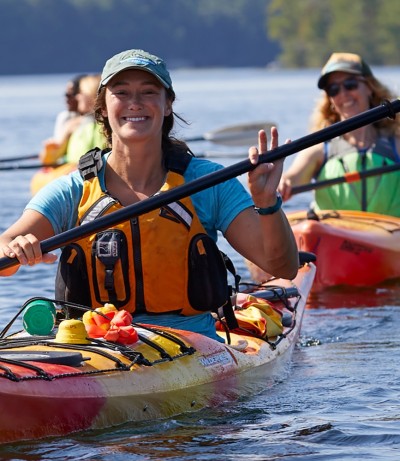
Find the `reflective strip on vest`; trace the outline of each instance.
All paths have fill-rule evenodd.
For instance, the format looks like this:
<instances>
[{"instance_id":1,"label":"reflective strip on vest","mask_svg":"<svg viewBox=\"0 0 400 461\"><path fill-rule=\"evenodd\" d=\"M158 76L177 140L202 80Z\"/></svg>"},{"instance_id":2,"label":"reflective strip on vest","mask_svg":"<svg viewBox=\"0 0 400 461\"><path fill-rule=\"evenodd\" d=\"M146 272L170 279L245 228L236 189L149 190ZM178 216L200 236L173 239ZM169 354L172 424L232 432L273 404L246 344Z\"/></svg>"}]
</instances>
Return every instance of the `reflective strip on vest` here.
<instances>
[{"instance_id":1,"label":"reflective strip on vest","mask_svg":"<svg viewBox=\"0 0 400 461\"><path fill-rule=\"evenodd\" d=\"M85 216L81 222L81 225L84 224L91 222L94 220L103 213L104 210L114 203L115 203L115 199L109 196L103 196L90 210Z\"/></svg>"}]
</instances>

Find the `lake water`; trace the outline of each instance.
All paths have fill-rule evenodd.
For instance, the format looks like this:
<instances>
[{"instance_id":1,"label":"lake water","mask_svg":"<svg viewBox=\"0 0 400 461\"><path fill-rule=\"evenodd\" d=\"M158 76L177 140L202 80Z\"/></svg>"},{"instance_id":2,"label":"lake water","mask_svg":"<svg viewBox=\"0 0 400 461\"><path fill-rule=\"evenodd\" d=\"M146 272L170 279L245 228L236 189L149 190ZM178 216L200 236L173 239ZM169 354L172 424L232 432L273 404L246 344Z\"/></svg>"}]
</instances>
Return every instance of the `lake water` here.
<instances>
[{"instance_id":1,"label":"lake water","mask_svg":"<svg viewBox=\"0 0 400 461\"><path fill-rule=\"evenodd\" d=\"M395 285L385 285L375 289L330 291L311 298L303 323L301 340L295 350L291 368L281 381L260 395L227 406L160 422L128 425L106 431L85 433L67 437L9 445L0 447L1 460L239 460L400 460L400 330L397 325L400 311L400 289ZM182 125L177 132L183 137L196 136L226 125L263 121L276 123L279 129L281 142L288 138L294 140L307 134L309 118L319 92L316 88L317 70L293 71L267 71L263 69L217 69L213 70L176 70L172 75L177 96L175 111L192 124L188 127ZM55 115L63 106L63 92L68 75L0 77L0 157L22 156L39 152L43 139L51 136ZM52 296L55 266L40 266L24 268L11 278L0 278L0 326L4 326L25 300L33 296ZM34 170L2 171L0 167L0 232L7 228L19 215L30 196L29 186ZM228 152L246 155L246 148L220 146L207 142L192 143L194 152L218 152L217 162L227 165L239 160L226 157ZM375 73L399 94L400 68L378 68ZM301 193L283 207L287 211L302 209L308 206L311 195ZM232 257L243 279L249 279L243 260L229 250L223 240L221 245ZM285 163L286 168L292 160L290 156Z\"/></svg>"}]
</instances>

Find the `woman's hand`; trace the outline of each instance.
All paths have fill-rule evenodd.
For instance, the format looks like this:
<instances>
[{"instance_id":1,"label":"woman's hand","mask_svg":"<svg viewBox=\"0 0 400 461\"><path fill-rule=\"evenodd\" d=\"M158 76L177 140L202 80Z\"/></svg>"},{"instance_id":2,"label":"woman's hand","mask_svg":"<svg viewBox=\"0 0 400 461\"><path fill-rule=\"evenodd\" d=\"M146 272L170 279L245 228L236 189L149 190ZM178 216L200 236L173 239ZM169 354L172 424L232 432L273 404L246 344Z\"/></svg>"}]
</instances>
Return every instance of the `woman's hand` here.
<instances>
[{"instance_id":1,"label":"woman's hand","mask_svg":"<svg viewBox=\"0 0 400 461\"><path fill-rule=\"evenodd\" d=\"M17 258L19 265L27 265L32 266L39 263L52 263L56 261L58 255L51 253L42 253L39 240L32 234L18 236L8 241L8 243L1 243L0 255L1 257L5 256L11 258ZM16 267L8 268L0 271L0 274L5 276L14 274L18 270L18 266Z\"/></svg>"},{"instance_id":2,"label":"woman's hand","mask_svg":"<svg viewBox=\"0 0 400 461\"><path fill-rule=\"evenodd\" d=\"M256 207L264 208L272 206L276 203L276 193L282 173L284 159L275 161L274 163L264 163L259 165L253 170L248 173L248 187ZM258 148L252 146L249 150L249 158L252 164L257 165L260 153L261 154L267 153L267 133L262 129L259 133L259 137ZM278 132L276 127L271 127L271 136L270 149L275 149L278 145Z\"/></svg>"},{"instance_id":3,"label":"woman's hand","mask_svg":"<svg viewBox=\"0 0 400 461\"><path fill-rule=\"evenodd\" d=\"M278 190L282 197L283 201L286 201L291 198L292 194L292 180L283 176L282 177L278 187Z\"/></svg>"}]
</instances>

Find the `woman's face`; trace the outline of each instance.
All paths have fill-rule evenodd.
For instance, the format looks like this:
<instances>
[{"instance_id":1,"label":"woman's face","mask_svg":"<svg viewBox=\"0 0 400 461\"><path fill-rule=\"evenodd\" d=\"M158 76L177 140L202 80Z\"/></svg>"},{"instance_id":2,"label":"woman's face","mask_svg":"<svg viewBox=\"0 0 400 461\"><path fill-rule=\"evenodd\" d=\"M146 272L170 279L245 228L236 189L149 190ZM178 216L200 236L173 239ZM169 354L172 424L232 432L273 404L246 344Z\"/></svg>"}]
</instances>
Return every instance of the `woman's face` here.
<instances>
[{"instance_id":1,"label":"woman's face","mask_svg":"<svg viewBox=\"0 0 400 461\"><path fill-rule=\"evenodd\" d=\"M334 108L342 120L346 119L365 111L370 108L370 101L371 91L365 80L362 76L352 74L344 72L333 72L329 76L325 90Z\"/></svg>"},{"instance_id":2,"label":"woman's face","mask_svg":"<svg viewBox=\"0 0 400 461\"><path fill-rule=\"evenodd\" d=\"M157 139L161 141L164 118L172 113L172 104L165 89L157 79L150 73L142 70L130 69L118 74L107 84L105 98L106 107L102 113L103 117L107 117L113 133L113 137L117 136L121 141L126 143L147 141L151 139Z\"/></svg>"},{"instance_id":3,"label":"woman's face","mask_svg":"<svg viewBox=\"0 0 400 461\"><path fill-rule=\"evenodd\" d=\"M88 114L92 112L95 101L95 97L91 94L89 94L85 92L80 92L76 95L77 103L77 108L79 113L82 114Z\"/></svg>"},{"instance_id":4,"label":"woman's face","mask_svg":"<svg viewBox=\"0 0 400 461\"><path fill-rule=\"evenodd\" d=\"M98 86L100 81L100 75L89 75L82 78L79 84L79 90L76 97L78 104L78 112L81 114L88 114L93 112L95 102L97 93Z\"/></svg>"},{"instance_id":5,"label":"woman's face","mask_svg":"<svg viewBox=\"0 0 400 461\"><path fill-rule=\"evenodd\" d=\"M68 111L77 111L78 106L75 92L73 82L68 82L66 86L65 93L66 104L67 106Z\"/></svg>"}]
</instances>

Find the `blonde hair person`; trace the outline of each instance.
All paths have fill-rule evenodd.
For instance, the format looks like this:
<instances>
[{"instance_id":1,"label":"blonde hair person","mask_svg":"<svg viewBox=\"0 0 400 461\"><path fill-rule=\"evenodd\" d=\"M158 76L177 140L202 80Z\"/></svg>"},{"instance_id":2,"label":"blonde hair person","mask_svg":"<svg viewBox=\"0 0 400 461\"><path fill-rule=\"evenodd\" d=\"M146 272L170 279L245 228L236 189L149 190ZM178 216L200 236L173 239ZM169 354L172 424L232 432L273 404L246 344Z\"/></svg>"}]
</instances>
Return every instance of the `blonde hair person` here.
<instances>
[{"instance_id":1,"label":"blonde hair person","mask_svg":"<svg viewBox=\"0 0 400 461\"><path fill-rule=\"evenodd\" d=\"M56 120L54 125L53 138L56 140L62 140L66 124L69 123L69 120L79 116L78 108L77 95L79 91L79 83L84 74L75 77L67 82L64 95L65 99L66 108L57 115Z\"/></svg>"},{"instance_id":2,"label":"blonde hair person","mask_svg":"<svg viewBox=\"0 0 400 461\"><path fill-rule=\"evenodd\" d=\"M313 146L299 153L288 170L282 175L279 190L284 200L290 199L293 187L309 183L314 180L318 181L343 176L346 172L363 171L377 167L400 162L400 117L393 120L387 118L345 134L330 141ZM312 114L312 131L320 130L337 122L345 120L381 104L386 100L391 100L396 97L385 85L376 78L368 64L358 54L339 52L333 53L323 68L317 84L323 92ZM315 202L311 205L316 209L340 209L368 211L400 216L400 196L397 192L400 186L400 172L393 172L382 176L365 179L349 184L341 184L317 190L315 194Z\"/></svg>"},{"instance_id":3,"label":"blonde hair person","mask_svg":"<svg viewBox=\"0 0 400 461\"><path fill-rule=\"evenodd\" d=\"M79 92L77 95L78 109L82 115L78 126L74 129L69 138L66 149L65 156L66 163L78 163L80 157L88 151L96 147L101 149L106 147L106 141L101 129L94 117L94 107L98 89L100 82L100 75L89 75L81 79Z\"/></svg>"},{"instance_id":4,"label":"blonde hair person","mask_svg":"<svg viewBox=\"0 0 400 461\"><path fill-rule=\"evenodd\" d=\"M100 81L100 74L89 74L82 77L79 82L79 90L76 95L77 103L77 110L80 115L70 120L65 124L63 132L60 138L56 139L52 138L45 141L43 150L40 155L41 161L45 164L52 164L59 161L75 163L78 161L79 157L94 147L104 147L105 141L97 126L94 123L94 117L93 112L97 91Z\"/></svg>"}]
</instances>

